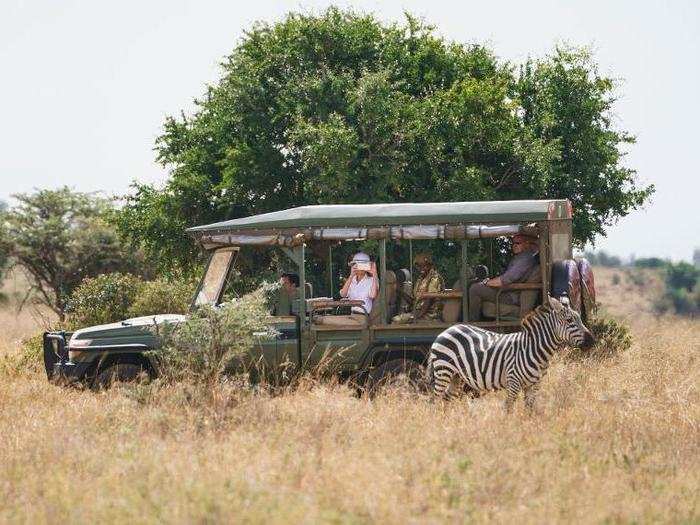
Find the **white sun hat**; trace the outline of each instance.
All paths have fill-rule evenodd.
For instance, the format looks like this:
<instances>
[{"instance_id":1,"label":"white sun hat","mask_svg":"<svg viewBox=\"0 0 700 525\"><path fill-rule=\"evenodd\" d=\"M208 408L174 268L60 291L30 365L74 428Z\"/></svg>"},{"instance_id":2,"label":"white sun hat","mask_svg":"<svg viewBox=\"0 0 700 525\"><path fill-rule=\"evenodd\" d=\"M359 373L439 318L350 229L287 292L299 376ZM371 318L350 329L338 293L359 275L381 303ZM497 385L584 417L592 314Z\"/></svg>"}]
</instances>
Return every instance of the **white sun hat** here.
<instances>
[{"instance_id":1,"label":"white sun hat","mask_svg":"<svg viewBox=\"0 0 700 525\"><path fill-rule=\"evenodd\" d=\"M370 256L363 252L359 252L354 255L353 259L349 263L350 266L356 266L357 269L367 271L371 268L370 263Z\"/></svg>"}]
</instances>

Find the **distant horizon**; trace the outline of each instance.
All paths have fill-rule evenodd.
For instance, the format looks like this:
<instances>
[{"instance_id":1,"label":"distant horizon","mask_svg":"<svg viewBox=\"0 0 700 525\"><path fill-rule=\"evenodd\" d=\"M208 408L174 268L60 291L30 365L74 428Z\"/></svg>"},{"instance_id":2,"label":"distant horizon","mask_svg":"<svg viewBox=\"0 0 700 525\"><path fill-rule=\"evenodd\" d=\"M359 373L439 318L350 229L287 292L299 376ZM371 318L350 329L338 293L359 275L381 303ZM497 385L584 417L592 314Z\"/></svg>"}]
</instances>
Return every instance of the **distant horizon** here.
<instances>
[{"instance_id":1,"label":"distant horizon","mask_svg":"<svg viewBox=\"0 0 700 525\"><path fill-rule=\"evenodd\" d=\"M598 237L595 248L617 256L657 257L691 261L694 249L700 247L700 220L695 197L700 191L694 154L699 137L695 122L700 121L700 107L693 102L700 79L700 7L694 2L679 0L661 5L626 1L611 4L600 1L522 4L497 0L486 5L458 5L436 1L428 8L418 0L337 2L318 1L280 3L267 0L241 6L207 0L173 3L160 0L149 2L95 3L10 0L0 21L0 67L8 81L0 85L0 110L4 116L0 132L3 153L0 157L0 199L8 201L11 194L66 185L82 192L102 191L106 196L127 194L132 183L163 184L169 173L155 162L154 143L167 116L192 112L192 101L220 78L220 61L231 52L254 21L276 22L289 12L318 12L331 5L373 13L385 22L402 22L404 10L423 18L450 41L484 44L502 60L517 66L527 58L544 56L562 42L591 47L602 73L621 80L613 117L617 127L637 136L637 143L628 147L623 164L637 171L640 185L654 183L657 190L650 203L607 229L608 237Z\"/></svg>"}]
</instances>

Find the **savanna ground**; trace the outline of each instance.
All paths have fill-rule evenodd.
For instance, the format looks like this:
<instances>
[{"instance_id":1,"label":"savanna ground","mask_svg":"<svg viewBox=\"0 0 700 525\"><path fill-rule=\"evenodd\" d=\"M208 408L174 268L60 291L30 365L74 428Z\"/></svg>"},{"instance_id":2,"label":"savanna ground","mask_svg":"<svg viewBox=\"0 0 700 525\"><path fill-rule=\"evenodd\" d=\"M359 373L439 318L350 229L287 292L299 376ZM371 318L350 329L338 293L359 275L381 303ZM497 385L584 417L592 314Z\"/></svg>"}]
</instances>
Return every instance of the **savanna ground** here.
<instances>
[{"instance_id":1,"label":"savanna ground","mask_svg":"<svg viewBox=\"0 0 700 525\"><path fill-rule=\"evenodd\" d=\"M285 394L274 396L222 385L205 402L179 387L154 390L121 387L100 393L50 386L40 368L0 374L0 522L13 522L286 522L394 523L405 522L699 522L700 511L700 322L671 317L657 318L651 311L652 293L661 283L653 273L643 275L650 292L640 293L639 279L619 270L599 269L596 275L605 310L631 325L635 342L629 351L604 359L577 359L561 354L543 383L536 415L527 415L520 402L511 417L503 414L501 394L443 405L396 390L373 401L355 398L345 386L310 381ZM17 277L5 285L11 301L0 310L0 355L17 352L17 340L37 330L36 321L27 313L15 314L12 308L23 286Z\"/></svg>"}]
</instances>

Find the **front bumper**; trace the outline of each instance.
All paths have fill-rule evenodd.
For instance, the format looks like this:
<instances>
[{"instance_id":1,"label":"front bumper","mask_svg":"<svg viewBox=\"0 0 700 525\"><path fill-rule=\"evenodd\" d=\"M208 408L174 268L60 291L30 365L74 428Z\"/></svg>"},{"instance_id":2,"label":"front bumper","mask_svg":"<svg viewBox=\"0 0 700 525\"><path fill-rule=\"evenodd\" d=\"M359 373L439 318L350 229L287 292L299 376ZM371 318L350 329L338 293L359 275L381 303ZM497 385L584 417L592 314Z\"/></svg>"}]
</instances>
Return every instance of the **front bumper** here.
<instances>
[{"instance_id":1,"label":"front bumper","mask_svg":"<svg viewBox=\"0 0 700 525\"><path fill-rule=\"evenodd\" d=\"M52 382L64 384L82 380L85 376L90 364L86 362L76 363L69 362L67 341L70 339L70 333L65 331L58 331L56 332L45 332L43 335L43 355L45 368L48 380Z\"/></svg>"}]
</instances>

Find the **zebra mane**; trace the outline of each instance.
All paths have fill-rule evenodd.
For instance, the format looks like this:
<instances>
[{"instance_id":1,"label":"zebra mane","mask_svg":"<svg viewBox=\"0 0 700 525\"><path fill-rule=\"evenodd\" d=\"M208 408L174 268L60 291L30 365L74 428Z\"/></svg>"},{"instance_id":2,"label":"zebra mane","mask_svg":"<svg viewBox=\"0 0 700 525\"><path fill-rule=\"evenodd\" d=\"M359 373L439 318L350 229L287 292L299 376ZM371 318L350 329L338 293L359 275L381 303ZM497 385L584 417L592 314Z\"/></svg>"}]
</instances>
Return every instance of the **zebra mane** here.
<instances>
[{"instance_id":1,"label":"zebra mane","mask_svg":"<svg viewBox=\"0 0 700 525\"><path fill-rule=\"evenodd\" d=\"M549 314L553 312L552 307L548 304L543 304L538 306L533 310L528 313L522 320L521 323L524 328L529 327L531 320L536 317L542 318Z\"/></svg>"}]
</instances>

